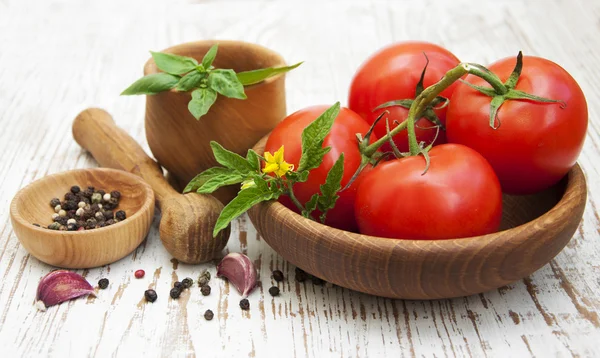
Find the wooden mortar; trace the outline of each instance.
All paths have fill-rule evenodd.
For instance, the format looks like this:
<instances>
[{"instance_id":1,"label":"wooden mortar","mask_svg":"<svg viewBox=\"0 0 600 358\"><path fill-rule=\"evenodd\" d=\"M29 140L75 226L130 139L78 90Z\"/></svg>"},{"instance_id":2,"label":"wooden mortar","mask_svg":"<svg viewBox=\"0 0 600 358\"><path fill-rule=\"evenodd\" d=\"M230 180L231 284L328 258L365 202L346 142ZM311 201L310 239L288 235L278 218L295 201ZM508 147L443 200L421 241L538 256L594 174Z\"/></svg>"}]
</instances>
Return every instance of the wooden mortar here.
<instances>
[{"instance_id":1,"label":"wooden mortar","mask_svg":"<svg viewBox=\"0 0 600 358\"><path fill-rule=\"evenodd\" d=\"M285 88L285 76L280 75L268 79L258 84L245 87L247 99L243 100L226 98L220 95L207 114L197 120L189 113L188 106L191 96L189 92L182 93L173 91L147 96L145 126L148 144L155 158L174 178L177 185L180 189L186 186L188 182L200 172L216 165L210 145L211 139L242 156L261 138L273 129L286 115ZM199 41L170 47L162 52L192 57L199 61L213 44L219 43L218 53L213 65L218 68L232 69L238 72L270 67L286 66L282 56L262 46L238 41ZM225 203L231 200L239 190L239 186L230 186L217 191L214 196ZM160 72L154 61L150 58L144 66L144 75Z\"/></svg>"}]
</instances>

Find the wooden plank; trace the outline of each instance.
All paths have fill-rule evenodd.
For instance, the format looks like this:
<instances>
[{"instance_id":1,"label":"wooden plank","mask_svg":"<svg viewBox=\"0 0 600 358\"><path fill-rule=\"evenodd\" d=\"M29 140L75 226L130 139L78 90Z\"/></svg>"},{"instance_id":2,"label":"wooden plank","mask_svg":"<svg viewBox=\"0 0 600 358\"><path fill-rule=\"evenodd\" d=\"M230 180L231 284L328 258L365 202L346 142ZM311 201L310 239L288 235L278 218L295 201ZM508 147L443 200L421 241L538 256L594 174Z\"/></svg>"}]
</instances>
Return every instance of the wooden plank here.
<instances>
[{"instance_id":1,"label":"wooden plank","mask_svg":"<svg viewBox=\"0 0 600 358\"><path fill-rule=\"evenodd\" d=\"M117 122L146 147L143 125L144 98L118 96L119 92L139 76L150 49L159 50L175 43L207 38L232 38L255 42L275 49L291 62L306 60L304 65L289 75L287 84L289 112L317 103L346 102L347 89L356 67L376 49L395 40L422 39L442 44L465 60L485 63L523 51L555 60L573 74L587 95L591 122L581 161L589 182L589 201L579 232L556 259L528 278L491 292L460 299L432 301L407 301L383 299L335 287L293 282L294 269L264 243L246 217L235 223L227 250L245 252L257 264L261 285L250 297L251 311L239 310L239 294L226 282L213 278L211 296L202 297L196 285L177 301L168 299L168 291L174 281L188 276L195 279L207 267L214 276L215 265L174 265L158 239L157 216L146 242L131 255L109 266L80 272L92 283L107 276L112 284L95 298L76 300L40 313L32 305L38 280L52 268L27 255L12 231L7 210L0 211L0 342L4 356L122 356L134 354L150 356L335 356L348 357L405 356L598 356L600 293L600 249L596 244L599 235L600 181L596 160L600 154L600 76L599 3L583 1L495 1L474 5L468 0L411 2L358 1L336 2L235 1L203 2L196 6L109 2L83 4L57 0L37 3L0 0L0 154L0 204L7 208L14 193L26 184L45 175L73 168L96 166L95 162L75 144L70 135L71 119L86 106L100 106L112 112ZM268 293L271 270L278 268L285 273L281 296L273 299ZM149 287L156 288L160 298L153 304L143 303L143 291ZM208 307L215 312L215 320L208 322L201 316ZM146 278L137 281L132 273L142 267L146 272Z\"/></svg>"}]
</instances>

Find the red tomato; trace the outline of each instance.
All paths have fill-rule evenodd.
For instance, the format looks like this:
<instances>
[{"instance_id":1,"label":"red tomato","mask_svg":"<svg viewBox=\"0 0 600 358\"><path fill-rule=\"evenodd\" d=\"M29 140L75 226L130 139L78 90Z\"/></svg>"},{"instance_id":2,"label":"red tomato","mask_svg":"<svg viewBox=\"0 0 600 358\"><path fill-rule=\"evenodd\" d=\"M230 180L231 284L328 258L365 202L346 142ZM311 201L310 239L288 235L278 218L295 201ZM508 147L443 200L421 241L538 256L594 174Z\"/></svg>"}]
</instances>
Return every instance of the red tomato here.
<instances>
[{"instance_id":1,"label":"red tomato","mask_svg":"<svg viewBox=\"0 0 600 358\"><path fill-rule=\"evenodd\" d=\"M303 205L316 193L320 193L320 185L324 184L328 172L340 155L344 152L344 172L341 183L342 187L347 184L361 163L361 157L358 147L356 133L365 134L370 127L362 118L352 111L342 107L329 134L325 138L323 147L331 147L330 152L325 155L323 162L318 168L311 170L306 182L295 184L293 188L296 196ZM274 153L284 144L284 159L297 168L301 157L301 134L305 127L313 121L329 107L325 105L317 105L300 110L288 116L271 132L265 147L265 151ZM354 200L360 177L347 189L339 193L340 197L333 208L327 214L326 225L349 231L357 231L357 226L354 216ZM298 213L297 209L287 196L282 196L280 202Z\"/></svg>"},{"instance_id":2,"label":"red tomato","mask_svg":"<svg viewBox=\"0 0 600 358\"><path fill-rule=\"evenodd\" d=\"M431 148L430 153L431 163L427 172L423 174L426 163L423 156L413 156L394 160L380 164L365 175L358 189L355 204L355 213L361 233L375 236L404 239L421 239L428 240L458 238L488 234L498 230L502 212L502 195L499 181L489 163L477 152L465 146L453 144L444 144Z\"/></svg>"},{"instance_id":3,"label":"red tomato","mask_svg":"<svg viewBox=\"0 0 600 358\"><path fill-rule=\"evenodd\" d=\"M558 182L570 169L575 163L584 143L588 120L587 104L582 90L573 78L560 66L546 59L524 56L523 68L516 89L541 97L564 101L567 107L562 109L560 104L546 103L537 103L521 100L508 100L500 107L497 118L501 121L500 127L494 131L489 125L490 102L491 98L462 84L455 90L449 106L447 117L447 134L449 142L464 144L478 151L489 161L499 178L504 192L515 194L530 194L547 188ZM507 58L493 64L488 68L504 82L511 73L515 64L514 58ZM489 86L480 77L468 76L465 80L476 85Z\"/></svg>"},{"instance_id":4,"label":"red tomato","mask_svg":"<svg viewBox=\"0 0 600 358\"><path fill-rule=\"evenodd\" d=\"M434 44L423 42L402 42L383 48L364 62L358 70L352 81L349 96L349 108L356 112L372 124L378 116L386 110L389 111L389 115L384 116L375 128L374 133L380 138L386 135L386 117L389 121L391 130L395 127L394 121L402 122L408 117L408 109L398 106L372 111L378 106L388 101L406 99L414 99L416 94L416 87L426 63L425 53L430 61L424 77L424 86L427 87L439 81L447 71L457 66L459 62L458 58L446 49ZM429 120L422 118L416 122L417 141L424 141L428 144L434 140L437 130ZM407 131L403 131L394 137L394 142L401 151L408 151ZM441 122L445 122L446 108L434 110ZM448 99L452 95L455 85L452 85L440 94ZM445 134L441 129L435 144L446 143ZM381 149L390 151L391 147L387 144Z\"/></svg>"}]
</instances>

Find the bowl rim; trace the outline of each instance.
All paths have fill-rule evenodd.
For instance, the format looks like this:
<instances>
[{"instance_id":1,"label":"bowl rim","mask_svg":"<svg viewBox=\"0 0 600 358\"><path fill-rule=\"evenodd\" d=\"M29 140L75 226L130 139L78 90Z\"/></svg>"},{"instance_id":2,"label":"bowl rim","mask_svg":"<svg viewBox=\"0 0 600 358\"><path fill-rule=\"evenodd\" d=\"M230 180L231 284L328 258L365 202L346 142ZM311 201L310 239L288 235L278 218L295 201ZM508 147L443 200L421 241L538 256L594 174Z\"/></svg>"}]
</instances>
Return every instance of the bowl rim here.
<instances>
[{"instance_id":1,"label":"bowl rim","mask_svg":"<svg viewBox=\"0 0 600 358\"><path fill-rule=\"evenodd\" d=\"M271 49L259 44L244 41L234 40L216 40L202 40L186 42L171 46L159 51L169 53L176 54L177 50L187 47L211 46L215 44L230 46L233 45L240 45L244 47L244 49L253 48L259 49L276 57L279 62L274 66L282 67L288 65L281 54ZM277 80L286 74L284 73L280 73L260 82L252 85L244 86L245 90L249 90L265 86ZM143 69L144 75L159 73L159 70L151 56L145 63ZM172 89L166 92L172 93L187 94L191 91L181 92Z\"/></svg>"},{"instance_id":2,"label":"bowl rim","mask_svg":"<svg viewBox=\"0 0 600 358\"><path fill-rule=\"evenodd\" d=\"M154 205L155 198L152 188L141 178L129 172L122 170L107 168L79 168L55 173L44 176L34 181L19 189L11 201L10 210L10 215L13 220L23 227L45 235L53 235L57 237L64 238L67 236L72 237L88 237L93 233L107 233L111 231L116 230L139 218ZM117 173L124 176L142 186L145 194L145 198L141 207L132 215L125 220L119 222L113 225L93 229L93 232L84 230L78 231L69 231L51 230L41 226L39 227L24 219L17 208L19 200L31 187L38 184L42 181L52 178L65 176L78 172L94 172Z\"/></svg>"},{"instance_id":3,"label":"bowl rim","mask_svg":"<svg viewBox=\"0 0 600 358\"><path fill-rule=\"evenodd\" d=\"M275 200L258 204L265 207L264 213L269 215L273 220L280 223L292 219L299 222L306 232L308 230L320 232L322 237L326 237L330 243L344 245L375 245L381 249L392 249L398 245L422 248L427 247L428 251L448 250L458 246L485 245L497 239L501 233L508 241L516 240L520 241L525 240L519 235L510 236L505 234L513 231L517 232L528 226L538 226L537 232L543 229L555 221L566 222L571 213L562 208L566 201L579 198L579 201L587 201L587 188L585 175L579 164L576 163L566 175L566 183L564 192L558 201L552 208L533 220L511 228L483 235L449 239L427 240L378 237L338 229L304 217Z\"/></svg>"}]
</instances>

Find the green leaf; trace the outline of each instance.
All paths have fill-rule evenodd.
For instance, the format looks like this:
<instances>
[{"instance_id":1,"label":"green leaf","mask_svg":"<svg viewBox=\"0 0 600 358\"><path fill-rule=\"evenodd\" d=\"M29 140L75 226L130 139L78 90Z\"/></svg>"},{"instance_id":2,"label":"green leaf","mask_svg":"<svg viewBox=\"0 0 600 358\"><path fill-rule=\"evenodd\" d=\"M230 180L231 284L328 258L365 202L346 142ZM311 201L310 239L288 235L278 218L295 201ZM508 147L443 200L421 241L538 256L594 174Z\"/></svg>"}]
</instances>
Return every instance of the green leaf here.
<instances>
[{"instance_id":1,"label":"green leaf","mask_svg":"<svg viewBox=\"0 0 600 358\"><path fill-rule=\"evenodd\" d=\"M247 98L244 92L243 84L238 80L234 71L230 69L215 69L210 72L208 79L208 86L214 90L222 95L230 98L243 99Z\"/></svg>"},{"instance_id":2,"label":"green leaf","mask_svg":"<svg viewBox=\"0 0 600 358\"><path fill-rule=\"evenodd\" d=\"M317 202L319 198L319 194L315 193L305 205L305 209L303 210L302 215L307 218L310 218L311 213L315 210L317 206Z\"/></svg>"},{"instance_id":3,"label":"green leaf","mask_svg":"<svg viewBox=\"0 0 600 358\"><path fill-rule=\"evenodd\" d=\"M234 171L228 168L218 167L212 167L197 175L188 183L183 192L184 193L193 192L191 191L196 191L202 186L209 180L214 177L227 174L234 173Z\"/></svg>"},{"instance_id":4,"label":"green leaf","mask_svg":"<svg viewBox=\"0 0 600 358\"><path fill-rule=\"evenodd\" d=\"M208 70L212 64L216 56L218 48L218 44L214 44L208 51L205 55L202 60L202 65L204 69Z\"/></svg>"},{"instance_id":5,"label":"green leaf","mask_svg":"<svg viewBox=\"0 0 600 358\"><path fill-rule=\"evenodd\" d=\"M249 149L247 153L246 159L251 166L252 166L254 170L259 171L260 169L260 158L258 154L252 149Z\"/></svg>"},{"instance_id":6,"label":"green leaf","mask_svg":"<svg viewBox=\"0 0 600 358\"><path fill-rule=\"evenodd\" d=\"M323 148L324 139L330 131L335 119L340 111L340 103L336 102L335 104L326 110L315 120L302 131L302 153L297 171L300 172L307 170L307 171L318 167L321 165L324 155L328 153L330 149L329 147Z\"/></svg>"},{"instance_id":7,"label":"green leaf","mask_svg":"<svg viewBox=\"0 0 600 358\"><path fill-rule=\"evenodd\" d=\"M202 81L206 75L205 73L201 73L195 70L182 77L179 81L176 88L178 91L185 92L195 88L199 87Z\"/></svg>"},{"instance_id":8,"label":"green leaf","mask_svg":"<svg viewBox=\"0 0 600 358\"><path fill-rule=\"evenodd\" d=\"M249 71L246 71L237 73L237 77L240 82L244 85L250 85L258 83L264 81L264 80L282 73L288 72L300 66L303 62L298 63L291 66L267 68Z\"/></svg>"},{"instance_id":9,"label":"green leaf","mask_svg":"<svg viewBox=\"0 0 600 358\"><path fill-rule=\"evenodd\" d=\"M299 172L295 172L291 171L286 174L286 177L289 179L294 181L295 182L306 182L308 178L309 172L310 171L304 170L306 171Z\"/></svg>"},{"instance_id":10,"label":"green leaf","mask_svg":"<svg viewBox=\"0 0 600 358\"><path fill-rule=\"evenodd\" d=\"M216 237L219 232L227 227L230 222L241 215L253 206L261 202L270 200L275 198L276 194L269 189L268 186L261 186L257 185L240 191L236 197L225 206L216 222L213 232L213 236Z\"/></svg>"},{"instance_id":11,"label":"green leaf","mask_svg":"<svg viewBox=\"0 0 600 358\"><path fill-rule=\"evenodd\" d=\"M143 94L150 95L171 90L179 81L180 77L165 73L157 73L145 76L136 81L121 93L121 95L139 95Z\"/></svg>"},{"instance_id":12,"label":"green leaf","mask_svg":"<svg viewBox=\"0 0 600 358\"><path fill-rule=\"evenodd\" d=\"M195 59L188 57L180 56L172 54L157 52L150 51L153 58L158 68L167 73L177 75L181 75L186 73L190 71L196 67L198 63Z\"/></svg>"},{"instance_id":13,"label":"green leaf","mask_svg":"<svg viewBox=\"0 0 600 358\"><path fill-rule=\"evenodd\" d=\"M212 177L203 184L197 191L198 193L207 194L211 193L224 186L236 184L243 182L246 178L245 175L238 173L227 173L229 174L217 175Z\"/></svg>"},{"instance_id":14,"label":"green leaf","mask_svg":"<svg viewBox=\"0 0 600 358\"><path fill-rule=\"evenodd\" d=\"M217 93L213 90L208 88L200 88L192 91L192 100L188 104L188 108L190 112L197 120L208 112L213 103L215 102L217 97Z\"/></svg>"},{"instance_id":15,"label":"green leaf","mask_svg":"<svg viewBox=\"0 0 600 358\"><path fill-rule=\"evenodd\" d=\"M341 188L341 182L344 171L344 154L342 153L328 172L325 183L320 186L321 194L318 199L317 206L321 213L320 220L324 223L328 210L332 209L339 197L338 192Z\"/></svg>"},{"instance_id":16,"label":"green leaf","mask_svg":"<svg viewBox=\"0 0 600 358\"><path fill-rule=\"evenodd\" d=\"M221 146L220 144L212 140L210 144L213 151L214 156L218 163L226 167L234 170L240 173L244 174L257 171L256 170L253 165L247 160L238 154L230 151Z\"/></svg>"}]
</instances>

